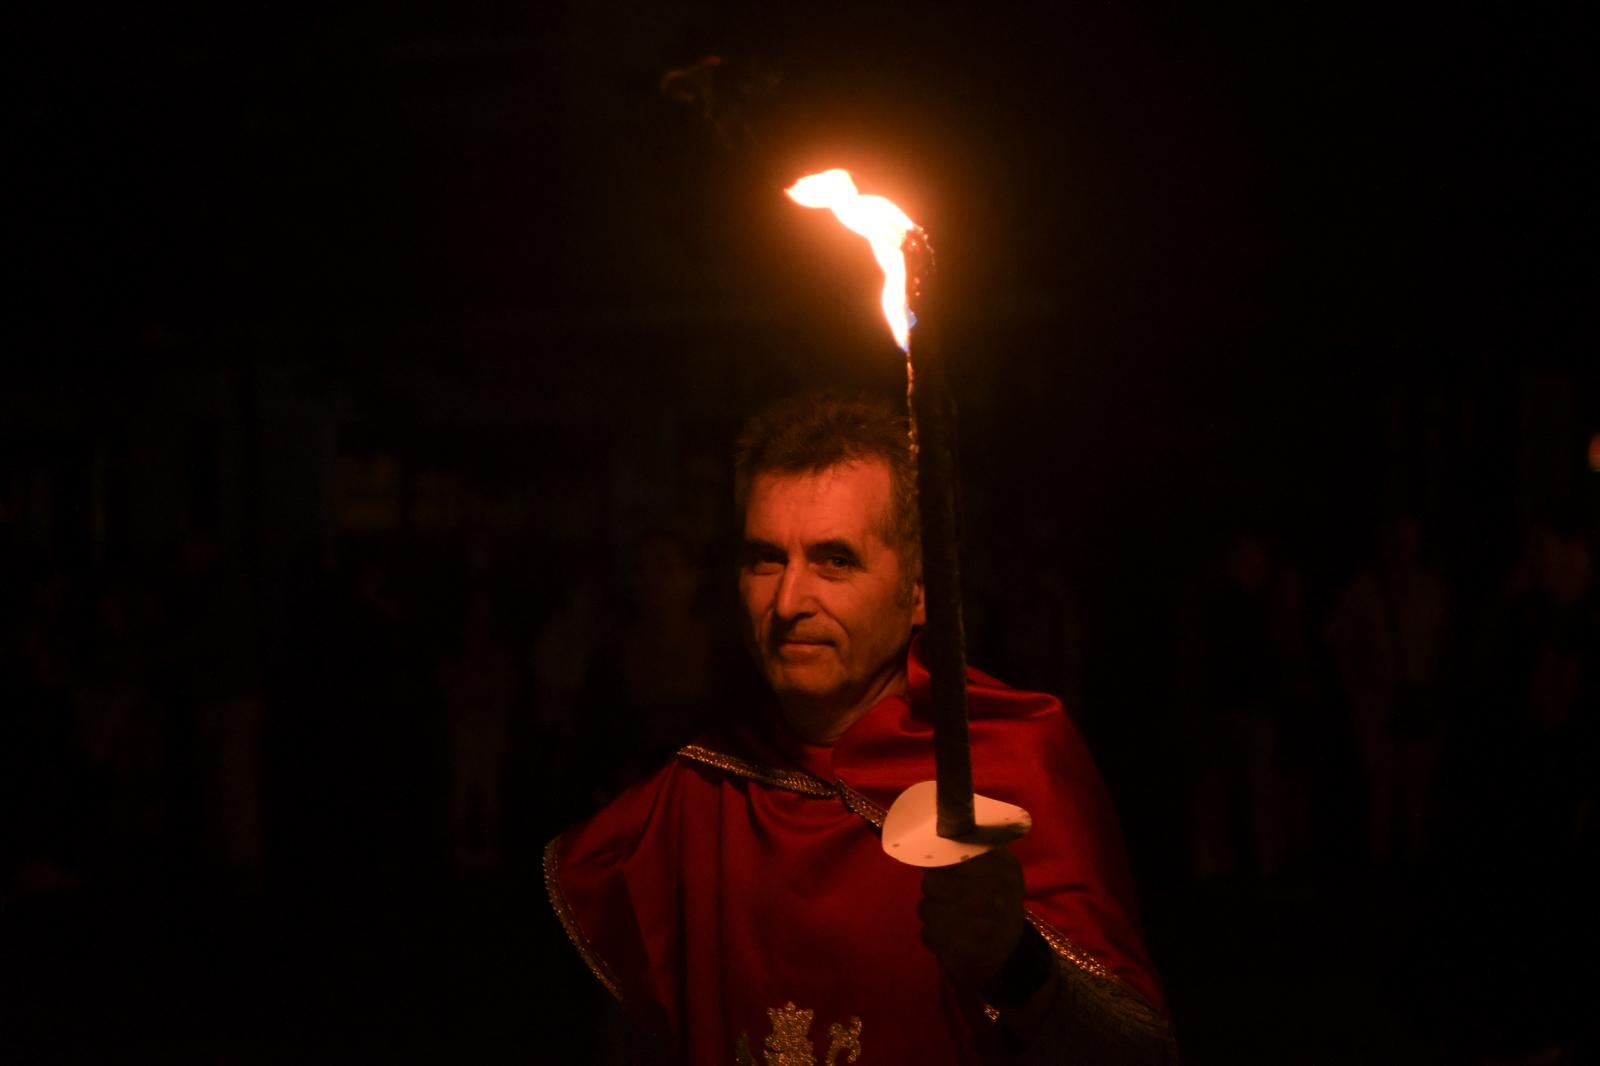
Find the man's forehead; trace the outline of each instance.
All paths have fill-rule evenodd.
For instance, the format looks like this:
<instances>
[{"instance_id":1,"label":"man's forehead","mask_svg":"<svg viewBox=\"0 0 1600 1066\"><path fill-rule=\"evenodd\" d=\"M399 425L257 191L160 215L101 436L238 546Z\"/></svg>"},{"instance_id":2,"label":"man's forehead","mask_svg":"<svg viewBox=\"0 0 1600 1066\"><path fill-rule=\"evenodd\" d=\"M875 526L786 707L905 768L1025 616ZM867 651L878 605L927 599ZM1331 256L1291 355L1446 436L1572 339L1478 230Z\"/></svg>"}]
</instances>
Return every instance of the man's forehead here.
<instances>
[{"instance_id":1,"label":"man's forehead","mask_svg":"<svg viewBox=\"0 0 1600 1066\"><path fill-rule=\"evenodd\" d=\"M745 517L747 534L757 532L755 526L803 524L806 532L820 537L859 536L864 532L880 532L886 520L890 502L890 478L887 464L878 459L863 459L837 464L818 470L760 472L752 479Z\"/></svg>"}]
</instances>

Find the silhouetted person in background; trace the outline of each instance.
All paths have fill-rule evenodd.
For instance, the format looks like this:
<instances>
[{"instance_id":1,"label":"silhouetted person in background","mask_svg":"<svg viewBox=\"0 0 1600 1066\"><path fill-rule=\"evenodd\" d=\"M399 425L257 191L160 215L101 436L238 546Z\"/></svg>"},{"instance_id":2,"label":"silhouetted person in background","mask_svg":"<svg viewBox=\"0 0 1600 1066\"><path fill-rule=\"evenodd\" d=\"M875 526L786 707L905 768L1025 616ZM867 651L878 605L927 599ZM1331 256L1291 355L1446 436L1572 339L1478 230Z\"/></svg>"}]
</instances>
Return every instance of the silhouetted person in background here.
<instances>
[{"instance_id":1,"label":"silhouetted person in background","mask_svg":"<svg viewBox=\"0 0 1600 1066\"><path fill-rule=\"evenodd\" d=\"M503 837L503 791L509 737L518 688L516 664L502 632L492 592L481 585L469 592L452 648L440 664L440 688L444 699L449 749L449 830L454 863L462 869L493 870L501 864Z\"/></svg>"},{"instance_id":2,"label":"silhouetted person in background","mask_svg":"<svg viewBox=\"0 0 1600 1066\"><path fill-rule=\"evenodd\" d=\"M364 550L330 607L310 676L312 690L305 695L315 716L302 723L296 786L305 790L300 835L315 854L307 868L316 869L319 881L332 881L340 888L354 891L367 877L413 858L427 817L435 811L440 768L428 764L445 761L435 728L425 739L417 735L438 706L433 691L433 662L421 656L406 610L409 605L397 580L398 568L387 554Z\"/></svg>"},{"instance_id":3,"label":"silhouetted person in background","mask_svg":"<svg viewBox=\"0 0 1600 1066\"><path fill-rule=\"evenodd\" d=\"M187 853L203 856L212 869L248 884L258 876L261 862L260 753L263 708L261 667L252 595L244 574L226 558L216 532L197 528L182 539L167 600L166 690L176 712L173 742L177 756L180 832L200 845Z\"/></svg>"},{"instance_id":4,"label":"silhouetted person in background","mask_svg":"<svg viewBox=\"0 0 1600 1066\"><path fill-rule=\"evenodd\" d=\"M633 553L630 596L624 613L613 622L608 649L596 658L585 700L583 728L592 739L591 749L610 753L596 764L611 789L640 776L661 763L703 726L717 680L718 654L712 626L702 605L705 574L702 551L684 536L665 528L647 532Z\"/></svg>"},{"instance_id":5,"label":"silhouetted person in background","mask_svg":"<svg viewBox=\"0 0 1600 1066\"><path fill-rule=\"evenodd\" d=\"M1280 871L1289 850L1291 830L1304 829L1305 803L1297 780L1284 773L1284 746L1297 718L1309 712L1303 591L1299 574L1263 534L1247 530L1227 540L1215 580L1189 609L1181 633L1177 697L1185 705L1193 790L1190 860L1198 877L1248 873L1270 876Z\"/></svg>"},{"instance_id":6,"label":"silhouetted person in background","mask_svg":"<svg viewBox=\"0 0 1600 1066\"><path fill-rule=\"evenodd\" d=\"M543 824L534 828L545 838L600 801L588 794L592 782L579 764L584 760L579 738L585 684L596 655L604 622L604 586L597 567L581 563L567 569L553 607L538 627L529 658L533 728L529 785L537 791L534 807Z\"/></svg>"},{"instance_id":7,"label":"silhouetted person in background","mask_svg":"<svg viewBox=\"0 0 1600 1066\"><path fill-rule=\"evenodd\" d=\"M81 661L74 673L73 693L78 729L90 774L100 863L116 875L149 874L149 857L158 841L162 815L162 783L165 771L166 716L150 687L154 634L160 618L145 587L134 573L116 573L105 578L89 603L88 631Z\"/></svg>"},{"instance_id":8,"label":"silhouetted person in background","mask_svg":"<svg viewBox=\"0 0 1600 1066\"><path fill-rule=\"evenodd\" d=\"M1600 769L1600 611L1592 529L1574 507L1552 507L1536 522L1502 600L1481 633L1474 658L1473 719L1452 771L1453 835L1447 884L1457 894L1451 945L1457 962L1452 983L1469 1026L1464 1044L1487 1055L1476 1062L1571 1063L1574 1039L1595 1040L1593 990L1596 986L1596 800Z\"/></svg>"},{"instance_id":9,"label":"silhouetted person in background","mask_svg":"<svg viewBox=\"0 0 1600 1066\"><path fill-rule=\"evenodd\" d=\"M1016 683L1056 694L1075 717L1083 715L1086 623L1079 598L1063 559L1064 532L1055 521L1038 520L1019 529L1017 541L979 564L968 584L978 586L981 574L983 599L993 606L988 610L979 612L986 623L979 632L969 625L969 639L975 650L974 658L1006 664Z\"/></svg>"},{"instance_id":10,"label":"silhouetted person in background","mask_svg":"<svg viewBox=\"0 0 1600 1066\"><path fill-rule=\"evenodd\" d=\"M82 806L83 758L76 733L70 687L68 578L64 570L47 562L24 572L17 586L3 651L3 732L0 736L0 787L3 791L4 839L5 883L0 886L0 897L70 888L80 883L85 831Z\"/></svg>"},{"instance_id":11,"label":"silhouetted person in background","mask_svg":"<svg viewBox=\"0 0 1600 1066\"><path fill-rule=\"evenodd\" d=\"M1376 564L1362 571L1343 589L1327 625L1327 638L1366 779L1368 799L1368 839L1371 857L1380 864L1395 859L1409 867L1421 860L1430 794L1445 727L1443 673L1449 638L1449 601L1444 580L1425 563L1423 525L1415 515L1403 514L1384 523L1379 532Z\"/></svg>"}]
</instances>

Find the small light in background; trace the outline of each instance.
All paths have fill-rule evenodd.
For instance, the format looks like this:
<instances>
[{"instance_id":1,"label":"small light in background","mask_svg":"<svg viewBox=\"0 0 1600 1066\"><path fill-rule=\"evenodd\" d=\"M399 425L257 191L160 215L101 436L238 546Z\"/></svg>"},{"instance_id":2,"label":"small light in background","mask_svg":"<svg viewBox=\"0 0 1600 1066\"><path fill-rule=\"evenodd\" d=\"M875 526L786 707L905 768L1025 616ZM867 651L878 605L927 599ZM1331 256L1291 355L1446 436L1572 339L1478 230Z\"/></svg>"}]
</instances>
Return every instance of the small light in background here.
<instances>
[{"instance_id":1,"label":"small light in background","mask_svg":"<svg viewBox=\"0 0 1600 1066\"><path fill-rule=\"evenodd\" d=\"M1588 447L1588 460L1591 471L1600 474L1600 432L1591 436Z\"/></svg>"}]
</instances>

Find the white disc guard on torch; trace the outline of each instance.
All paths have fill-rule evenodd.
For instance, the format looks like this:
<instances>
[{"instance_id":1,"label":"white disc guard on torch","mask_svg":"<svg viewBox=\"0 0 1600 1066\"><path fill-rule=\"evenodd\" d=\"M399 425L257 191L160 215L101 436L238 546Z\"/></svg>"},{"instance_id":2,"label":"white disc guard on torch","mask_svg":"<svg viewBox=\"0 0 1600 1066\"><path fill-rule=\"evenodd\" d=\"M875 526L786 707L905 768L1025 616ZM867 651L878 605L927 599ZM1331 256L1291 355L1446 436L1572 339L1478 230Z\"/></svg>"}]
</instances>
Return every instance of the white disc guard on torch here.
<instances>
[{"instance_id":1,"label":"white disc guard on torch","mask_svg":"<svg viewBox=\"0 0 1600 1066\"><path fill-rule=\"evenodd\" d=\"M911 786L896 799L886 815L882 829L882 846L887 855L909 865L928 868L952 865L985 853L1000 845L1016 840L1028 832L1032 825L1031 815L1021 807L980 795L974 795L975 831L958 839L949 839L938 836L936 802L937 782L929 780Z\"/></svg>"}]
</instances>

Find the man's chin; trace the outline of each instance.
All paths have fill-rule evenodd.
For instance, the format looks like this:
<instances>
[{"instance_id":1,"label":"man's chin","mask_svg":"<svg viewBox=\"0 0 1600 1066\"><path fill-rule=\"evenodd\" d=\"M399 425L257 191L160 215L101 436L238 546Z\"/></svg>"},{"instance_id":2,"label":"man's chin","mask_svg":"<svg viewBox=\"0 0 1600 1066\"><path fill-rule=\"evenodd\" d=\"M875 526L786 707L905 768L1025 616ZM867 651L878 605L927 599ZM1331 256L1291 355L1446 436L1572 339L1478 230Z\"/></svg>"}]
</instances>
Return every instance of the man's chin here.
<instances>
[{"instance_id":1,"label":"man's chin","mask_svg":"<svg viewBox=\"0 0 1600 1066\"><path fill-rule=\"evenodd\" d=\"M799 663L791 661L777 661L769 664L769 681L774 691L780 698L813 702L826 700L838 693L843 680L836 671L823 664Z\"/></svg>"}]
</instances>

